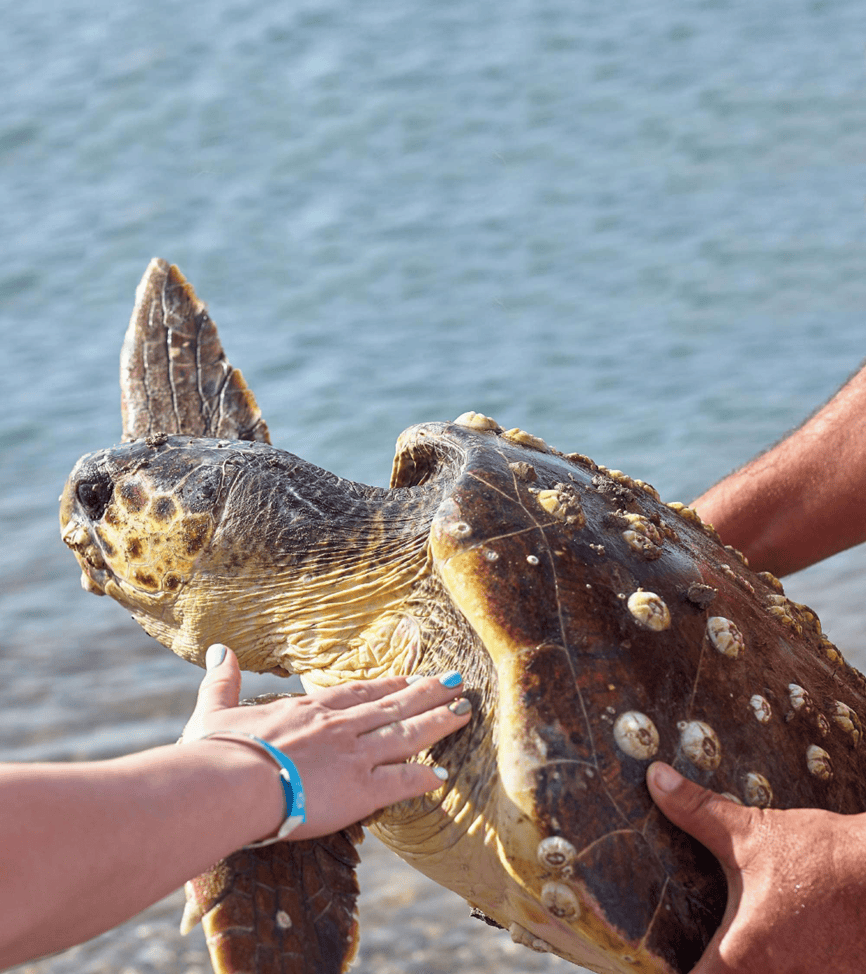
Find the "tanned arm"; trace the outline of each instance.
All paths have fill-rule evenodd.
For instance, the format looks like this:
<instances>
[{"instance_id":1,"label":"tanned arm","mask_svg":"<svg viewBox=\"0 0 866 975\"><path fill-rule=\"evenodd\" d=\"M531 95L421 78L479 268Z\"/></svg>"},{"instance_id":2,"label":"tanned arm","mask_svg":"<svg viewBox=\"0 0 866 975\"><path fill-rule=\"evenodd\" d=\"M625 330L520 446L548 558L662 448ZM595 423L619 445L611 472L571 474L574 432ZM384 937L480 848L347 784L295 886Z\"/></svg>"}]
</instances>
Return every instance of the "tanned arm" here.
<instances>
[{"instance_id":1,"label":"tanned arm","mask_svg":"<svg viewBox=\"0 0 866 975\"><path fill-rule=\"evenodd\" d=\"M767 570L778 576L790 574L866 540L866 364L833 399L782 442L736 471L692 503L704 521L711 523L725 542L744 552L755 570Z\"/></svg>"},{"instance_id":2,"label":"tanned arm","mask_svg":"<svg viewBox=\"0 0 866 975\"><path fill-rule=\"evenodd\" d=\"M740 806L685 779L664 763L654 763L648 770L647 783L654 800L669 819L699 840L719 859L728 881L728 902L723 921L693 972L723 973L812 972L845 973L866 971L866 813L845 816L819 809L774 810Z\"/></svg>"}]
</instances>

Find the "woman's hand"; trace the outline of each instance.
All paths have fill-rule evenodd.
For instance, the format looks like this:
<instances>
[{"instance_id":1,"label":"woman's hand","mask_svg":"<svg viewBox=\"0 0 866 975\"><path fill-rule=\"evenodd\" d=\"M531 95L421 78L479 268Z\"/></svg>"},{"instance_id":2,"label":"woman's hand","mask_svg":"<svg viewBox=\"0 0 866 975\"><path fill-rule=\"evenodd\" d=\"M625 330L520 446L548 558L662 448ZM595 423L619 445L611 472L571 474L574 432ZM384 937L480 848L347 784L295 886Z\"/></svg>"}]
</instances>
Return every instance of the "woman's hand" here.
<instances>
[{"instance_id":1,"label":"woman's hand","mask_svg":"<svg viewBox=\"0 0 866 975\"><path fill-rule=\"evenodd\" d=\"M866 972L866 814L844 816L818 809L774 810L740 806L685 779L664 763L654 763L648 770L647 783L654 800L668 818L706 846L720 861L728 881L728 906L721 924L694 971L718 973L823 972Z\"/></svg>"},{"instance_id":2,"label":"woman's hand","mask_svg":"<svg viewBox=\"0 0 866 975\"><path fill-rule=\"evenodd\" d=\"M262 705L238 706L241 677L234 653L217 644L208 651L208 671L202 683L196 707L184 731L184 743L214 732L232 730L261 737L290 757L300 772L306 797L306 822L290 834L292 839L309 838L338 830L389 804L415 797L441 786L448 771L405 761L469 721L468 701L457 706L463 684L455 675L448 686L429 676L408 685L406 677L390 677L327 688L310 695L284 698ZM273 786L263 798L274 806L273 833L286 816L276 764L258 747L241 739L210 740L221 747L253 750L273 777Z\"/></svg>"}]
</instances>

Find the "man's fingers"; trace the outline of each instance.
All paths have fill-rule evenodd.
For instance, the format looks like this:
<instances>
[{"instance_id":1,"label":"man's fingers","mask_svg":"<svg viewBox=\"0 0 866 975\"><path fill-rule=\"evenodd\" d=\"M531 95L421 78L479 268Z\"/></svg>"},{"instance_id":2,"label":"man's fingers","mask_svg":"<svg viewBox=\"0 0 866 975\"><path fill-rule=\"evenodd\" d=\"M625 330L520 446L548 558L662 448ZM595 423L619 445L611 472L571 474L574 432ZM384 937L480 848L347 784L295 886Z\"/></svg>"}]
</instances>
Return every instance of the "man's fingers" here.
<instances>
[{"instance_id":1,"label":"man's fingers","mask_svg":"<svg viewBox=\"0 0 866 975\"><path fill-rule=\"evenodd\" d=\"M665 763L655 762L647 770L647 784L653 799L667 818L691 835L710 850L728 871L737 869L736 841L753 829L760 816L760 809L740 806L686 779Z\"/></svg>"}]
</instances>

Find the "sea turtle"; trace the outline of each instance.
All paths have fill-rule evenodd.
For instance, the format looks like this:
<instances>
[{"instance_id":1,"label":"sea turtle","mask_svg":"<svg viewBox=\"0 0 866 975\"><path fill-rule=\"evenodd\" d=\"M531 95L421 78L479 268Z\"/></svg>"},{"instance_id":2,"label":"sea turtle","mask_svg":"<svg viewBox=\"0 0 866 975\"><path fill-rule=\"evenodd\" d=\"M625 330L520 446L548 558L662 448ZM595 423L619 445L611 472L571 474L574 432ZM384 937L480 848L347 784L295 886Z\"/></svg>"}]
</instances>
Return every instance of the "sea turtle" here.
<instances>
[{"instance_id":1,"label":"sea turtle","mask_svg":"<svg viewBox=\"0 0 866 975\"><path fill-rule=\"evenodd\" d=\"M866 756L858 714L866 716L866 679L845 663L810 610L787 599L777 579L755 572L685 505L663 504L652 487L476 413L411 427L399 437L389 490L344 481L268 444L267 429L242 378L228 363L207 312L177 268L155 259L142 280L122 355L124 444L82 457L67 481L61 504L62 537L80 560L84 588L113 596L160 642L197 664L211 641L226 641L247 670L297 673L318 685L381 675L461 671L475 703L472 723L420 759L447 765L452 776L438 792L382 810L368 823L371 830L408 862L465 898L481 918L509 929L514 940L600 971L681 971L690 969L722 918L726 885L716 860L658 813L643 783L647 763L657 757L738 802L762 806L819 806L845 813L866 810ZM314 843L287 843L237 853L189 886L188 924L203 915L216 969L223 971L333 971L350 960L356 941L353 869L357 828Z\"/></svg>"}]
</instances>

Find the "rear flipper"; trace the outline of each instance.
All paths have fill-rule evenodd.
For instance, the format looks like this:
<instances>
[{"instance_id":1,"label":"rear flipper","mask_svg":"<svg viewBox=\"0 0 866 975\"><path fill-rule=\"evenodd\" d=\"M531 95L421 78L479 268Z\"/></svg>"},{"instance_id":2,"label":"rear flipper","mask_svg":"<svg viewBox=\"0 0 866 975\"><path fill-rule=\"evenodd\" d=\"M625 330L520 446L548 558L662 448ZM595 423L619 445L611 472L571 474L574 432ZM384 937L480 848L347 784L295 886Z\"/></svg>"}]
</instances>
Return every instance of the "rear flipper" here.
<instances>
[{"instance_id":1,"label":"rear flipper","mask_svg":"<svg viewBox=\"0 0 866 975\"><path fill-rule=\"evenodd\" d=\"M181 933L188 933L200 919L206 935L211 960L215 973L334 973L347 971L358 950L358 923L356 905L358 890L355 869L360 859L354 846L364 838L362 828L357 824L341 831L315 840L279 842L265 847L240 850L186 885L187 904L181 924Z\"/></svg>"}]
</instances>

